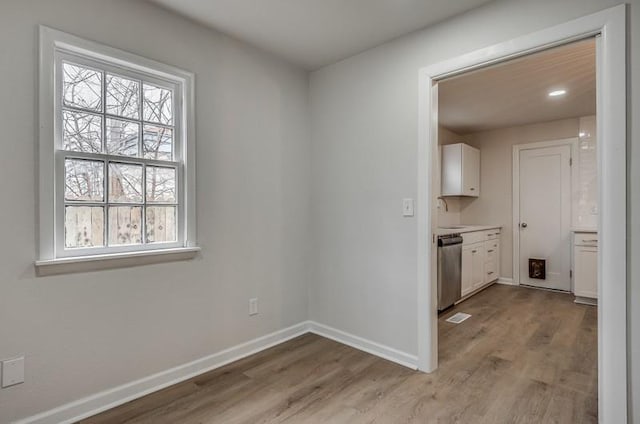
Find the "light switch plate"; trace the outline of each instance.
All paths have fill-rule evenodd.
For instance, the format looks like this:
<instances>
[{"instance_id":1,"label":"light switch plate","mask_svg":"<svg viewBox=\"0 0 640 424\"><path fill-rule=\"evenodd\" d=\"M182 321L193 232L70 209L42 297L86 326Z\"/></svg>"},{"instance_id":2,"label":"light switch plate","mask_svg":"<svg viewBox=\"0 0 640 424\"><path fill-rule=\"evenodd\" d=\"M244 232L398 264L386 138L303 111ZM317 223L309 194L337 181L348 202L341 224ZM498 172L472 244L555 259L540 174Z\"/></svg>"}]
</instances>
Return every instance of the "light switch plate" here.
<instances>
[{"instance_id":1,"label":"light switch plate","mask_svg":"<svg viewBox=\"0 0 640 424\"><path fill-rule=\"evenodd\" d=\"M24 382L24 357L21 357L2 361L2 388L4 388L19 384Z\"/></svg>"},{"instance_id":2,"label":"light switch plate","mask_svg":"<svg viewBox=\"0 0 640 424\"><path fill-rule=\"evenodd\" d=\"M414 199L410 198L407 198L403 199L403 216L406 217L413 217L414 215Z\"/></svg>"},{"instance_id":3,"label":"light switch plate","mask_svg":"<svg viewBox=\"0 0 640 424\"><path fill-rule=\"evenodd\" d=\"M258 298L252 298L250 299L249 300L249 314L250 316L257 315L258 313Z\"/></svg>"}]
</instances>

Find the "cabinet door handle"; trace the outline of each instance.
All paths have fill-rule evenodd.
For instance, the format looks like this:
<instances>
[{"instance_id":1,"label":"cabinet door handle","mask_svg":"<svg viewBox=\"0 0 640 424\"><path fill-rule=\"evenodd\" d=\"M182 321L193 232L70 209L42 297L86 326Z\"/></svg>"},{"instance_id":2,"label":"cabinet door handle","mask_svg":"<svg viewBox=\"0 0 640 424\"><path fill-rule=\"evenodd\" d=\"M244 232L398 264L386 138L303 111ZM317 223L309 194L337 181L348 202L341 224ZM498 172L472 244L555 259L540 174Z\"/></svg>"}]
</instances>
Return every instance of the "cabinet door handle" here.
<instances>
[{"instance_id":1,"label":"cabinet door handle","mask_svg":"<svg viewBox=\"0 0 640 424\"><path fill-rule=\"evenodd\" d=\"M477 253L477 250L472 250L472 253Z\"/></svg>"},{"instance_id":2,"label":"cabinet door handle","mask_svg":"<svg viewBox=\"0 0 640 424\"><path fill-rule=\"evenodd\" d=\"M475 188L470 188L470 191L475 191Z\"/></svg>"},{"instance_id":3,"label":"cabinet door handle","mask_svg":"<svg viewBox=\"0 0 640 424\"><path fill-rule=\"evenodd\" d=\"M491 275L493 274L493 272L489 272L486 274Z\"/></svg>"},{"instance_id":4,"label":"cabinet door handle","mask_svg":"<svg viewBox=\"0 0 640 424\"><path fill-rule=\"evenodd\" d=\"M489 250L486 252L490 253L494 251L493 249Z\"/></svg>"},{"instance_id":5,"label":"cabinet door handle","mask_svg":"<svg viewBox=\"0 0 640 424\"><path fill-rule=\"evenodd\" d=\"M592 239L588 240L583 240L583 242L598 242L598 240L596 239Z\"/></svg>"}]
</instances>

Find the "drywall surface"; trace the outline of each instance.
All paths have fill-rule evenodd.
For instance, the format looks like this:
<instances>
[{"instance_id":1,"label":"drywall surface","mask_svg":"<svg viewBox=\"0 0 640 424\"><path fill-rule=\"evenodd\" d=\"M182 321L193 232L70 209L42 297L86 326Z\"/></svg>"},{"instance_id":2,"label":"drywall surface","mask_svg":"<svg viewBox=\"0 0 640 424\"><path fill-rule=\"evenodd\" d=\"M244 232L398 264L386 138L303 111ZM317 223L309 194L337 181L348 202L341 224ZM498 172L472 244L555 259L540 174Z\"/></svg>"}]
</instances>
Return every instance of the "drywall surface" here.
<instances>
[{"instance_id":1,"label":"drywall surface","mask_svg":"<svg viewBox=\"0 0 640 424\"><path fill-rule=\"evenodd\" d=\"M0 248L0 358L26 355L26 383L0 391L0 422L7 423L196 359L307 319L307 284L309 225L310 146L308 128L308 74L243 43L203 27L144 1L57 0L45 1L3 0L0 6L0 115L5 153L0 158L0 189L4 207L0 208L0 224L4 242ZM51 277L36 277L33 264L36 252L36 176L38 23L194 72L196 76L197 211L200 255L196 260ZM259 297L260 315L248 317L248 298Z\"/></svg>"},{"instance_id":2,"label":"drywall surface","mask_svg":"<svg viewBox=\"0 0 640 424\"><path fill-rule=\"evenodd\" d=\"M461 198L457 197L438 198L437 211L437 222L440 227L451 225L457 225L461 223ZM438 126L438 144L442 145L459 143L464 142L468 142L466 138L442 126ZM433 169L433 182L435 187L435 191L439 194L441 189L441 168L437 170ZM441 149L438 149L438 166L440 165Z\"/></svg>"},{"instance_id":3,"label":"drywall surface","mask_svg":"<svg viewBox=\"0 0 640 424\"><path fill-rule=\"evenodd\" d=\"M481 196L477 198L461 198L460 220L462 224L478 225L497 224L502 225L501 246L501 277L511 278L513 273L512 267L513 259L513 190L513 145L573 138L579 138L579 144L575 163L577 175L577 184L572 189L572 226L597 228L597 213L591 213L594 207L597 212L597 165L595 153L595 117L591 117L568 119L543 123L485 131L466 135L467 143L479 149L481 153ZM585 125L592 121L592 126ZM578 136L584 132L584 136Z\"/></svg>"},{"instance_id":4,"label":"drywall surface","mask_svg":"<svg viewBox=\"0 0 640 424\"><path fill-rule=\"evenodd\" d=\"M417 196L418 110L418 70L423 67L619 4L620 0L583 0L549 1L524 0L494 2L427 29L393 41L317 71L311 73L312 199L313 270L310 285L310 319L412 354L417 354L417 273L416 264L417 222L415 218L402 218L401 198ZM640 208L640 198L633 190L631 207ZM631 281L640 279L640 267L632 270ZM633 81L640 84L640 76L634 74ZM631 27L638 25L637 20L632 20Z\"/></svg>"}]
</instances>

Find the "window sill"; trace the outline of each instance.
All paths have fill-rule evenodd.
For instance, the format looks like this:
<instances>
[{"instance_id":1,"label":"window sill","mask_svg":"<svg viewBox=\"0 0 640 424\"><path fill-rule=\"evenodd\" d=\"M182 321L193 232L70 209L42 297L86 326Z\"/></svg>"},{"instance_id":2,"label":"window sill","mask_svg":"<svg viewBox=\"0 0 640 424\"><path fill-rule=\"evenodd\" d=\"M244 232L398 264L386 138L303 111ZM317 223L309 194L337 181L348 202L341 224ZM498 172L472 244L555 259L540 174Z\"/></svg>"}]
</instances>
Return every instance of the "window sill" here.
<instances>
[{"instance_id":1,"label":"window sill","mask_svg":"<svg viewBox=\"0 0 640 424\"><path fill-rule=\"evenodd\" d=\"M52 259L48 260L39 260L35 261L35 266L38 276L42 276L60 274L93 271L167 262L192 259L197 256L200 251L200 247L182 247L178 248L151 250L135 252L117 253Z\"/></svg>"}]
</instances>

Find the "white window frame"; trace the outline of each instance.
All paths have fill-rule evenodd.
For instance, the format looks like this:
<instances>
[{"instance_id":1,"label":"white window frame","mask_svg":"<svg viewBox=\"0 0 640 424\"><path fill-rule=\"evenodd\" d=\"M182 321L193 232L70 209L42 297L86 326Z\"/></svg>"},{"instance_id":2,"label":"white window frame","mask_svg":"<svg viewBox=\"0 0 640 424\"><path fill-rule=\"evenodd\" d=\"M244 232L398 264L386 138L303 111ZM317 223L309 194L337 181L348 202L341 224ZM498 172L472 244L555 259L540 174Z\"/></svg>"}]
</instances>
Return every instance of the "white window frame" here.
<instances>
[{"instance_id":1,"label":"white window frame","mask_svg":"<svg viewBox=\"0 0 640 424\"><path fill-rule=\"evenodd\" d=\"M195 166L194 75L189 72L40 25L39 134L39 249L36 265L40 266L97 260L172 254L196 253ZM132 245L108 246L106 238L104 247L64 249L64 163L65 157L99 159L105 162L104 176L106 185L108 162L112 161L176 167L177 222L177 242ZM99 153L68 152L62 150L61 103L62 87L58 80L62 61L99 68L103 71L140 79L173 91L174 123L173 127L174 143L174 161L160 161ZM108 220L106 213L107 193L105 189L105 228Z\"/></svg>"}]
</instances>

